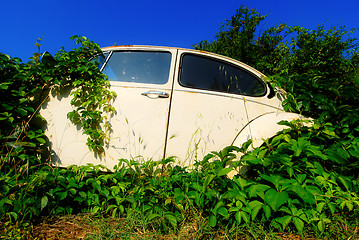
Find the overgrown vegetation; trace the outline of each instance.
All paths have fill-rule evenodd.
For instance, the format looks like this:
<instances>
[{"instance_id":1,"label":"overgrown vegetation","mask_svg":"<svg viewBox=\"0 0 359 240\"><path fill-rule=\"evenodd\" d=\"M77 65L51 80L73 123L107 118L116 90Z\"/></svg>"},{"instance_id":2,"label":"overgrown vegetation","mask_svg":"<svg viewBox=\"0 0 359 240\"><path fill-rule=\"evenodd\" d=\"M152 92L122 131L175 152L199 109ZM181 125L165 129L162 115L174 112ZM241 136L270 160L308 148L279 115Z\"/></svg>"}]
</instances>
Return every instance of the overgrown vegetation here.
<instances>
[{"instance_id":1,"label":"overgrown vegetation","mask_svg":"<svg viewBox=\"0 0 359 240\"><path fill-rule=\"evenodd\" d=\"M75 88L73 103L76 110L68 115L75 123L79 123L89 136L89 148L100 151L107 134L99 127L105 115L115 110L109 105L114 95L108 91L108 83L95 64L87 60L99 51L98 46L85 38L75 37L83 46L70 52L62 50L55 56L56 62L48 61L40 62L37 54L27 65L4 54L0 54L1 100L0 122L1 126L0 201L0 211L1 231L7 236L19 237L18 226L24 229L45 216L57 216L65 214L90 213L118 218L141 219L141 228L154 229L164 233L189 231L198 233L195 237L205 237L216 229L220 229L237 234L245 226L258 225L270 231L294 231L304 236L308 235L333 238L358 237L356 230L330 233L326 230L333 227L333 221L354 222L349 227L358 225L359 144L358 135L359 129L358 106L359 94L357 41L342 27L334 27L327 30L321 24L315 31L281 24L258 34L256 30L265 17L253 10L242 7L223 25L214 42L202 41L195 48L220 53L243 61L264 72L275 85L288 91L284 106L289 111L295 111L316 119L311 127L304 127L298 122L281 122L290 127L271 139L263 146L247 153L248 143L241 147L231 146L219 152L210 153L191 170L173 165L172 158L140 164L132 160L121 159L113 173L100 166L73 166L66 169L52 168L41 153L48 148L39 123L38 107L46 98L49 92L66 87ZM238 174L231 180L225 175L233 169L226 164L231 161L234 168L242 164L250 166L250 171L245 175ZM245 153L241 159L236 159L237 152ZM94 98L84 98L84 93L89 94Z\"/></svg>"}]
</instances>

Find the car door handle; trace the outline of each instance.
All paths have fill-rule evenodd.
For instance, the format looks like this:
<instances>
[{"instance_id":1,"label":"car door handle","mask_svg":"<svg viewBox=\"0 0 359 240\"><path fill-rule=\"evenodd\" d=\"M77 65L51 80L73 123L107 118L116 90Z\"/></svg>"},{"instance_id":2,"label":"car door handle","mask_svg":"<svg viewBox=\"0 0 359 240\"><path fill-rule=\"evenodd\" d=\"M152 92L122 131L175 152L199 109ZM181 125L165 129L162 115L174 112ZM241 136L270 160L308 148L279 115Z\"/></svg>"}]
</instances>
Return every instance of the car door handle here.
<instances>
[{"instance_id":1,"label":"car door handle","mask_svg":"<svg viewBox=\"0 0 359 240\"><path fill-rule=\"evenodd\" d=\"M168 98L169 96L169 94L165 92L157 91L149 91L141 93L141 95L146 96L153 99L158 98Z\"/></svg>"}]
</instances>

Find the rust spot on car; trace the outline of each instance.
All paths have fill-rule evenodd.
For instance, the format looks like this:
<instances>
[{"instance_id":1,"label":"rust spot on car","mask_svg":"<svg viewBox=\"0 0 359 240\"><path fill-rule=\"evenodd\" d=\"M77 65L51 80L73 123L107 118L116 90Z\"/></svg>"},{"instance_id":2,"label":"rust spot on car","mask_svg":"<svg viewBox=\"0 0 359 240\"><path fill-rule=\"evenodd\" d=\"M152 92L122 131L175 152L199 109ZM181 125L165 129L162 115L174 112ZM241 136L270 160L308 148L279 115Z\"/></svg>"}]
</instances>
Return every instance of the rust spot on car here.
<instances>
[{"instance_id":1,"label":"rust spot on car","mask_svg":"<svg viewBox=\"0 0 359 240\"><path fill-rule=\"evenodd\" d=\"M114 45L114 47L134 47L134 45Z\"/></svg>"}]
</instances>

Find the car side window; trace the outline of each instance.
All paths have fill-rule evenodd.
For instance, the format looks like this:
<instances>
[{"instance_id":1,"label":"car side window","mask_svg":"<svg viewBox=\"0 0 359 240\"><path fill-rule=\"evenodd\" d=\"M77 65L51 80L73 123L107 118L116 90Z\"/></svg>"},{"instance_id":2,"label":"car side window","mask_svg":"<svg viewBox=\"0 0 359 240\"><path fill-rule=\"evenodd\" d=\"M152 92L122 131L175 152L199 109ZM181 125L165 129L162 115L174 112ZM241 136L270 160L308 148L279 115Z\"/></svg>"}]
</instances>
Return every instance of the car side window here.
<instances>
[{"instance_id":1,"label":"car side window","mask_svg":"<svg viewBox=\"0 0 359 240\"><path fill-rule=\"evenodd\" d=\"M184 54L182 57L181 67L182 65L180 81L181 86L215 91L238 94L249 96L262 96L266 94L266 87L264 83L254 75L251 74L246 70L228 63L210 58L192 54Z\"/></svg>"},{"instance_id":2,"label":"car side window","mask_svg":"<svg viewBox=\"0 0 359 240\"><path fill-rule=\"evenodd\" d=\"M160 84L164 84L168 82L171 60L171 53L167 52L139 51L116 51L112 53L112 54L102 72L107 75L110 81L133 82L139 83Z\"/></svg>"},{"instance_id":3,"label":"car side window","mask_svg":"<svg viewBox=\"0 0 359 240\"><path fill-rule=\"evenodd\" d=\"M95 55L92 59L91 57L90 61L92 62L101 70L103 65L105 62L109 54L109 52L105 52L103 53Z\"/></svg>"}]
</instances>

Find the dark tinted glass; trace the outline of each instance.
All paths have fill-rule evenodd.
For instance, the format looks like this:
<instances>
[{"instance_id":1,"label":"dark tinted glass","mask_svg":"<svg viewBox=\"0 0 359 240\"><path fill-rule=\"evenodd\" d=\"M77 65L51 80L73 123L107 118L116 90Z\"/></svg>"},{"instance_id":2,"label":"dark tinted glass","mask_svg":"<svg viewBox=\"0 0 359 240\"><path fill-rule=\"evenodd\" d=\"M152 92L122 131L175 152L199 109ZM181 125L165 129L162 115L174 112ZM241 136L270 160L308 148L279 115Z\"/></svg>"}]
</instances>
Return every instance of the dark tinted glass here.
<instances>
[{"instance_id":1,"label":"dark tinted glass","mask_svg":"<svg viewBox=\"0 0 359 240\"><path fill-rule=\"evenodd\" d=\"M255 76L245 70L223 62L212 59L190 54L185 54L182 59L182 71L180 81L181 85L188 87L210 90L252 96L263 96L266 92L266 88L264 83Z\"/></svg>"},{"instance_id":2,"label":"dark tinted glass","mask_svg":"<svg viewBox=\"0 0 359 240\"><path fill-rule=\"evenodd\" d=\"M110 81L133 82L144 83L159 84L163 84L167 83L169 75L171 59L171 54L168 52L154 52L132 51L128 51L124 52L120 51L118 52L114 52L110 58L103 71L109 78Z\"/></svg>"}]
</instances>

